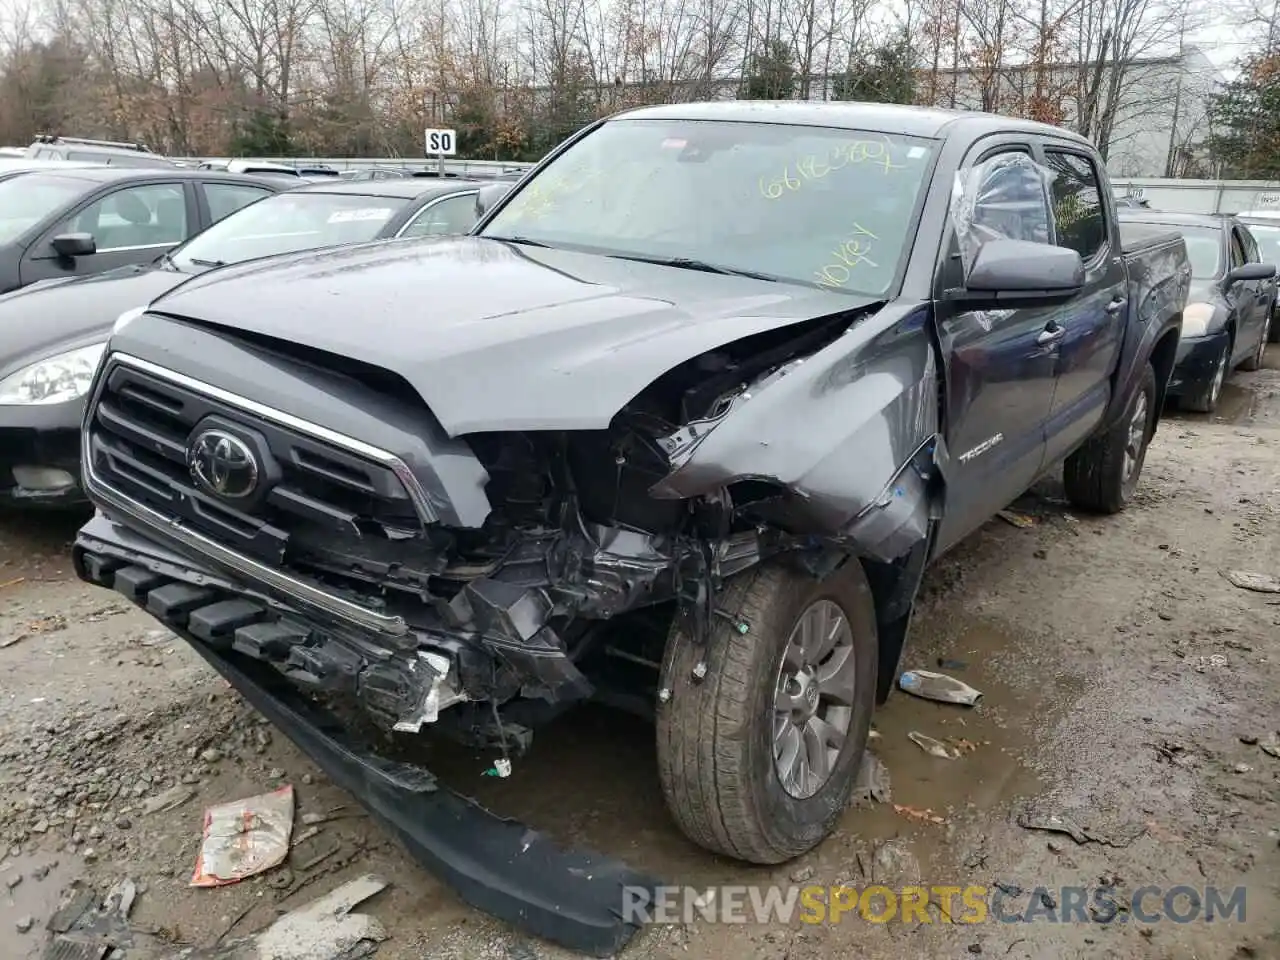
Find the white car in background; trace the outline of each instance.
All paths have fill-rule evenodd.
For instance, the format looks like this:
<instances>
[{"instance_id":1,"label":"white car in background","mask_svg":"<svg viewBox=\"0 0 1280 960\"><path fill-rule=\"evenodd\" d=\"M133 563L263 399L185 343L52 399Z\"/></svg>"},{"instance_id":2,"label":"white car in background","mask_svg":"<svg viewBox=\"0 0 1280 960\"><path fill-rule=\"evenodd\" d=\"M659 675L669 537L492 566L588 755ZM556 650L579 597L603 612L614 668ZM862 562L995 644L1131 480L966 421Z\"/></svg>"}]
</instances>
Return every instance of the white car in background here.
<instances>
[{"instance_id":1,"label":"white car in background","mask_svg":"<svg viewBox=\"0 0 1280 960\"><path fill-rule=\"evenodd\" d=\"M1237 214L1237 219L1244 223L1258 245L1263 261L1280 263L1280 210L1256 210ZM1275 343L1280 342L1280 323L1273 322L1280 317L1280 308L1273 312L1273 321L1269 329L1268 342Z\"/></svg>"}]
</instances>

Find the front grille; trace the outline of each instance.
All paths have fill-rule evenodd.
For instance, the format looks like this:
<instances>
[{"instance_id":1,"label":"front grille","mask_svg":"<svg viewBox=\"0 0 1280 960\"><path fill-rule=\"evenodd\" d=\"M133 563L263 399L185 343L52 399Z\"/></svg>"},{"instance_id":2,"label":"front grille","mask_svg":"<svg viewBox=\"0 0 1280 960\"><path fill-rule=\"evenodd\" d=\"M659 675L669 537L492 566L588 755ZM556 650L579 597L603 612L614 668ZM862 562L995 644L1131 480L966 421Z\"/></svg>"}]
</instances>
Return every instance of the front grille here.
<instances>
[{"instance_id":1,"label":"front grille","mask_svg":"<svg viewBox=\"0 0 1280 960\"><path fill-rule=\"evenodd\" d=\"M429 571L415 569L426 531L407 490L391 467L141 369L113 360L105 374L87 426L87 448L96 480L242 554L270 566L320 579L338 577L338 586L399 580L409 587L421 587ZM198 484L188 464L188 443L208 428L240 439L257 454L259 483L253 495L236 500L216 495Z\"/></svg>"}]
</instances>

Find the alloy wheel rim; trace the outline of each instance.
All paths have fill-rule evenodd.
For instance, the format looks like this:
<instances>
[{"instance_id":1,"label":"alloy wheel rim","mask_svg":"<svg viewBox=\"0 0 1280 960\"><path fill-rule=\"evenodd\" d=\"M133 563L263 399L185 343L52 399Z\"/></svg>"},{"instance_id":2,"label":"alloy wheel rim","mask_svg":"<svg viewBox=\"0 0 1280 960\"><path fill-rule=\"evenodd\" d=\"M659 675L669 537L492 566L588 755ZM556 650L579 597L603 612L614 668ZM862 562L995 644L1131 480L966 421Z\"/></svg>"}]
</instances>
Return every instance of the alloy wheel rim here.
<instances>
[{"instance_id":1,"label":"alloy wheel rim","mask_svg":"<svg viewBox=\"0 0 1280 960\"><path fill-rule=\"evenodd\" d=\"M1130 480L1135 472L1142 453L1146 438L1148 414L1148 402L1146 392L1138 394L1128 427L1124 456L1124 477L1126 482Z\"/></svg>"},{"instance_id":2,"label":"alloy wheel rim","mask_svg":"<svg viewBox=\"0 0 1280 960\"><path fill-rule=\"evenodd\" d=\"M790 633L779 669L775 688L773 730L774 769L785 791L797 800L812 797L829 781L845 745L852 720L857 681L852 628L842 609L832 601L822 598L804 609Z\"/></svg>"},{"instance_id":3,"label":"alloy wheel rim","mask_svg":"<svg viewBox=\"0 0 1280 960\"><path fill-rule=\"evenodd\" d=\"M1228 356L1230 352L1230 346L1228 346L1220 357L1214 375L1211 387L1211 395L1210 393L1211 404L1216 404L1225 380L1228 361Z\"/></svg>"}]
</instances>

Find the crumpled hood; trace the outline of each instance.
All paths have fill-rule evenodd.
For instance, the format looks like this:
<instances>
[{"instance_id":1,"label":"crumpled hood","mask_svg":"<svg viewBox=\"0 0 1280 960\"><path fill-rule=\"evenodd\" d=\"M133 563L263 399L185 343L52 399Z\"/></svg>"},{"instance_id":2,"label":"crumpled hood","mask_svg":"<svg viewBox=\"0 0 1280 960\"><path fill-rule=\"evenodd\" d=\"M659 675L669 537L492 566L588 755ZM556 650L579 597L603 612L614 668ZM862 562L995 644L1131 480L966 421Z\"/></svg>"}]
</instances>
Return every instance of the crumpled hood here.
<instances>
[{"instance_id":1,"label":"crumpled hood","mask_svg":"<svg viewBox=\"0 0 1280 960\"><path fill-rule=\"evenodd\" d=\"M469 237L392 241L279 258L220 269L195 279L154 302L154 312L245 331L363 361L399 374L419 393L450 436L489 430L603 428L619 409L665 371L714 347L760 332L869 305L874 300L837 292Z\"/></svg>"},{"instance_id":2,"label":"crumpled hood","mask_svg":"<svg viewBox=\"0 0 1280 960\"><path fill-rule=\"evenodd\" d=\"M154 297L189 279L189 275L173 271L143 267L128 267L106 273L37 284L0 296L0 376L62 351L106 339L114 322L121 313L145 305Z\"/></svg>"}]
</instances>

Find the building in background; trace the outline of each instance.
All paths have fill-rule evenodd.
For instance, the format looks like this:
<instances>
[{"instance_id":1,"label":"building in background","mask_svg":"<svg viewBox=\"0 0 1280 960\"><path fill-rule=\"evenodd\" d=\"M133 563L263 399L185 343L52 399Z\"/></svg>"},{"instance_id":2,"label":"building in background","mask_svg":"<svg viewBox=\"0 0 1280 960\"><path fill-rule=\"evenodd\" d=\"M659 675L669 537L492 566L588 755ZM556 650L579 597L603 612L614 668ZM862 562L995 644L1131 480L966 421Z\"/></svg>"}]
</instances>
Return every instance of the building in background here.
<instances>
[{"instance_id":1,"label":"building in background","mask_svg":"<svg viewBox=\"0 0 1280 960\"><path fill-rule=\"evenodd\" d=\"M1109 174L1120 177L1210 177L1217 174L1202 146L1208 132L1208 109L1212 95L1226 79L1198 47L1188 46L1179 55L1136 60L1117 70L1110 65L1055 64L1039 72L1024 66L1005 66L988 79L972 71L945 72L938 100L954 91L954 106L964 109L992 109L996 112L1028 115L1025 107L1035 95L1036 84L1054 101L1064 125L1078 129L1082 108L1094 104L1091 129L1110 131L1097 145L1106 157Z\"/></svg>"},{"instance_id":2,"label":"building in background","mask_svg":"<svg viewBox=\"0 0 1280 960\"><path fill-rule=\"evenodd\" d=\"M1020 116L1040 116L1073 129L1088 131L1106 158L1110 175L1120 177L1213 177L1218 174L1202 146L1208 132L1209 97L1226 81L1222 73L1197 46L1186 46L1179 55L1135 60L1118 69L1108 64L1053 63L1038 69L1031 65L1004 65L985 71L963 68L916 72L916 102L946 108L977 110ZM655 88L641 82L616 85L608 94L604 111L641 103L703 99L734 99L742 94L743 80L735 78L668 83ZM797 89L807 89L809 101L835 100L845 75L830 74L795 80Z\"/></svg>"}]
</instances>

